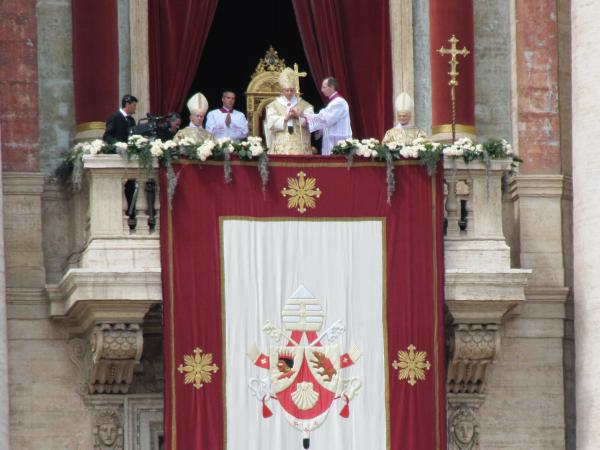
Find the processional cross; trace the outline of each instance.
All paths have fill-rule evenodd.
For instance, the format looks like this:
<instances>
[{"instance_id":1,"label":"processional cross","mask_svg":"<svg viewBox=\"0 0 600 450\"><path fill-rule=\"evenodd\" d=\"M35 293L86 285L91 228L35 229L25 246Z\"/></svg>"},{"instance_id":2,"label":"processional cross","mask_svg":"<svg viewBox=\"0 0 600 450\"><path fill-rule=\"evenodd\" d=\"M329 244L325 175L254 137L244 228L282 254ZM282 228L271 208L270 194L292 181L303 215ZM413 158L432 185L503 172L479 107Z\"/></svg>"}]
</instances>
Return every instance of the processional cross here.
<instances>
[{"instance_id":1,"label":"processional cross","mask_svg":"<svg viewBox=\"0 0 600 450\"><path fill-rule=\"evenodd\" d=\"M451 68L449 74L450 78L449 84L451 88L452 133L452 141L455 142L456 112L456 108L455 87L459 85L458 78L459 73L457 70L457 66L459 63L457 56L461 56L465 57L471 52L464 46L460 51L456 45L459 41L453 33L449 41L451 45L449 49L441 47L436 51L442 55L451 55L449 63Z\"/></svg>"},{"instance_id":2,"label":"processional cross","mask_svg":"<svg viewBox=\"0 0 600 450\"><path fill-rule=\"evenodd\" d=\"M296 86L296 91L299 96L300 94L299 76L300 77L305 77L307 76L307 72L299 72L298 64L295 63L293 66L294 74L295 74Z\"/></svg>"}]
</instances>

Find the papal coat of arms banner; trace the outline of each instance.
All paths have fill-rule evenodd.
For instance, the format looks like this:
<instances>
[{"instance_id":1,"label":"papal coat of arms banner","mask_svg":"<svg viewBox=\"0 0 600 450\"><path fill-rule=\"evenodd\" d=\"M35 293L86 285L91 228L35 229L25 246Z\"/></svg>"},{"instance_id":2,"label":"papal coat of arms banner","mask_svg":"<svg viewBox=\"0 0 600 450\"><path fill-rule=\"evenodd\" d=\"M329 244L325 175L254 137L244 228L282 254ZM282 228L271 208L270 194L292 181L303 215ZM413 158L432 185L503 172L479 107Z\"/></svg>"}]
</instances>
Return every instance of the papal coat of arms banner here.
<instances>
[{"instance_id":1,"label":"papal coat of arms banner","mask_svg":"<svg viewBox=\"0 0 600 450\"><path fill-rule=\"evenodd\" d=\"M429 176L425 168L411 161L395 163L395 192L388 204L385 164L370 162L355 162L350 170L344 158L271 157L268 183L263 187L256 163L232 161L232 181L225 183L223 163L214 162L201 164L184 161L173 165L178 181L170 208L162 208L161 237L163 264L165 355L165 447L172 450L277 450L298 449L441 450L445 448L443 375L442 256L442 175ZM167 171L162 172L163 204L167 205Z\"/></svg>"}]
</instances>

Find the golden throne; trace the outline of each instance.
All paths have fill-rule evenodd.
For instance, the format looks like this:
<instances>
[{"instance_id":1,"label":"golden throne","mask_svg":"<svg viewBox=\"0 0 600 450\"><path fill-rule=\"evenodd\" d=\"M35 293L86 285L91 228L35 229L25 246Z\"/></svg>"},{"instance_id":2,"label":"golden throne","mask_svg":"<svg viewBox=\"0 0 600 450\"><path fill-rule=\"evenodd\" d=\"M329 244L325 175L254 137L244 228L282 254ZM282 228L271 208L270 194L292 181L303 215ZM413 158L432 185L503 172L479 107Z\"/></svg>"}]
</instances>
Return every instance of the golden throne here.
<instances>
[{"instance_id":1,"label":"golden throne","mask_svg":"<svg viewBox=\"0 0 600 450\"><path fill-rule=\"evenodd\" d=\"M278 83L279 74L285 69L285 60L279 57L277 51L271 46L267 51L264 57L260 59L246 91L246 100L247 118L249 125L249 135L258 136L262 136L269 148L270 146L269 133L263 127L265 111L266 106L273 100L281 94L281 88ZM296 85L296 92L300 95L299 83L297 80ZM297 65L294 65L295 72L298 72ZM300 74L301 77L307 74Z\"/></svg>"}]
</instances>

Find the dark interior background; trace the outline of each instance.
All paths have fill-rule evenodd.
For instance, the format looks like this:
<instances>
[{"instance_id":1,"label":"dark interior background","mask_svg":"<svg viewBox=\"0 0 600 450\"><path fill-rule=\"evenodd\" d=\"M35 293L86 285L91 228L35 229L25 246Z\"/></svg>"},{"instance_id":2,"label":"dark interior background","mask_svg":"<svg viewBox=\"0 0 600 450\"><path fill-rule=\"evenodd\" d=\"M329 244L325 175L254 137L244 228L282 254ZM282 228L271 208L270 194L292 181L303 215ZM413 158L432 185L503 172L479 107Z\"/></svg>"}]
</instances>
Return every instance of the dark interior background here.
<instances>
[{"instance_id":1,"label":"dark interior background","mask_svg":"<svg viewBox=\"0 0 600 450\"><path fill-rule=\"evenodd\" d=\"M246 113L246 100L244 92L259 61L271 45L278 51L279 57L284 59L287 66L298 63L300 71L309 72L308 76L300 79L301 90L305 100L314 105L316 112L323 106L323 101L311 75L302 44L291 0L263 0L256 2L233 0L219 0L213 23L198 67L196 76L186 98L199 91L205 95L208 101L210 110L221 106L221 95L223 90L233 90L236 94L235 109ZM186 107L182 112L184 125L188 123L188 111Z\"/></svg>"}]
</instances>

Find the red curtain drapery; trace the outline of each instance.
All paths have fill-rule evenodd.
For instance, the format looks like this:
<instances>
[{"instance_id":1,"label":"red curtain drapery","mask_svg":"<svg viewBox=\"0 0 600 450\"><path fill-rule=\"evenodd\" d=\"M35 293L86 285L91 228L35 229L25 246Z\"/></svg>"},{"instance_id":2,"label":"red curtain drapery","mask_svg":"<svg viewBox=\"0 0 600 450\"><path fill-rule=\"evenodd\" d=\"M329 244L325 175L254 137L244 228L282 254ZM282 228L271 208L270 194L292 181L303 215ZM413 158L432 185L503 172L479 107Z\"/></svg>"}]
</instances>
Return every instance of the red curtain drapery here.
<instances>
[{"instance_id":1,"label":"red curtain drapery","mask_svg":"<svg viewBox=\"0 0 600 450\"><path fill-rule=\"evenodd\" d=\"M149 0L148 4L149 36L149 58L150 72L149 76L150 106L153 114L165 114L172 111L180 111L183 107L186 95L194 79L205 42L212 23L218 0L195 1L191 0L178 1L160 0Z\"/></svg>"},{"instance_id":2,"label":"red curtain drapery","mask_svg":"<svg viewBox=\"0 0 600 450\"><path fill-rule=\"evenodd\" d=\"M341 93L349 103L353 132L356 137L372 137L381 138L386 130L392 126L392 89L391 44L389 18L389 5L387 0L355 0L350 5L343 0L293 0L297 21L305 51L315 83L319 89L324 77L332 75L339 81Z\"/></svg>"},{"instance_id":3,"label":"red curtain drapery","mask_svg":"<svg viewBox=\"0 0 600 450\"><path fill-rule=\"evenodd\" d=\"M89 2L81 0L73 0L71 4L72 10L72 44L75 114L76 124L98 121L103 121L120 106L119 91L119 83L117 5L117 1L97 2Z\"/></svg>"},{"instance_id":4,"label":"red curtain drapery","mask_svg":"<svg viewBox=\"0 0 600 450\"><path fill-rule=\"evenodd\" d=\"M443 0L432 0L429 7L430 23L430 48L432 96L432 134L440 133L452 123L452 107L449 83L450 55L441 55L438 51L442 46L447 49L451 48L449 40L453 34L459 41L456 46L458 50L466 47L470 53L466 56L457 56L459 77L455 93L456 97L455 112L456 125L475 127L475 71L474 56L475 50L474 35L473 0L458 0L450 2Z\"/></svg>"}]
</instances>

